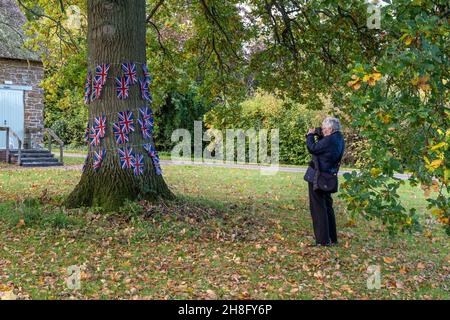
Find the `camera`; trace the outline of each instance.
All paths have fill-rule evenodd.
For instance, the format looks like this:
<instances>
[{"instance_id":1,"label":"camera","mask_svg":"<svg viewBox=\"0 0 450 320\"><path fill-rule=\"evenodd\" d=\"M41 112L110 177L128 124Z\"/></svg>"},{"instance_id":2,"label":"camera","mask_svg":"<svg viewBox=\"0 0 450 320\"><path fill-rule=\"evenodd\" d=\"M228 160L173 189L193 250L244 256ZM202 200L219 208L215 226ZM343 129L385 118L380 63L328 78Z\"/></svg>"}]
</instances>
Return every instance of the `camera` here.
<instances>
[{"instance_id":1,"label":"camera","mask_svg":"<svg viewBox=\"0 0 450 320\"><path fill-rule=\"evenodd\" d=\"M322 128L320 127L316 127L314 131L314 135L319 136L317 137L322 137L323 135Z\"/></svg>"}]
</instances>

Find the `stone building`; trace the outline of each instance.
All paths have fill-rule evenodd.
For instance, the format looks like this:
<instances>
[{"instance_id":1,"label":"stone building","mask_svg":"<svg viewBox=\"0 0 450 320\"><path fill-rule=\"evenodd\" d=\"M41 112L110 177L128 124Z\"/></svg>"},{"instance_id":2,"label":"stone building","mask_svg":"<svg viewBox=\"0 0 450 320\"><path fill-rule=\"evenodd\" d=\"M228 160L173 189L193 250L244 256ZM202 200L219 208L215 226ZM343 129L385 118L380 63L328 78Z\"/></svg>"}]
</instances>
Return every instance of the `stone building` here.
<instances>
[{"instance_id":1,"label":"stone building","mask_svg":"<svg viewBox=\"0 0 450 320\"><path fill-rule=\"evenodd\" d=\"M43 100L43 90L39 87L44 75L43 65L38 54L24 48L24 35L22 28L26 22L26 18L19 8L15 0L0 0L0 127L9 127L23 140L23 149L34 149L43 142L43 130L44 126L43 111L44 107ZM5 131L0 131L0 149L6 149L6 135ZM10 135L9 146L13 149L17 148L17 140Z\"/></svg>"}]
</instances>

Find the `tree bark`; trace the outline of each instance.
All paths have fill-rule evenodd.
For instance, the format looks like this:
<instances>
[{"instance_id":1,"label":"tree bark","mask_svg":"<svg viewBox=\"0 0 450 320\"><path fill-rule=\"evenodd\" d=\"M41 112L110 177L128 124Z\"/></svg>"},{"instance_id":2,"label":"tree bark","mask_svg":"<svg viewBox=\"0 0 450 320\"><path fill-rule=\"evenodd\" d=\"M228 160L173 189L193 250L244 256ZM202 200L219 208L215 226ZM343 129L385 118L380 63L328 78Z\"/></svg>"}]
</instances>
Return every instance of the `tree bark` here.
<instances>
[{"instance_id":1,"label":"tree bark","mask_svg":"<svg viewBox=\"0 0 450 320\"><path fill-rule=\"evenodd\" d=\"M119 100L116 95L115 86L115 77L122 76L121 63L128 62L135 62L139 77L143 77L142 64L146 62L146 23L145 0L87 0L88 22L88 68L94 73L96 65L107 63L111 64L106 83L103 88L101 99L95 100L89 104L89 126L93 125L95 117L106 115L107 125L105 137L101 141L98 147L90 146L86 165L79 183L67 199L65 203L67 207L77 207L92 206L101 207L107 210L113 210L121 206L126 199L133 200L140 198L154 201L160 198L174 198L161 175L157 175L151 158L143 147L143 143L155 142L143 139L137 121L139 114L139 108L149 104L141 99L139 93L139 84L131 85L129 98L125 100ZM118 121L118 112L127 110L133 111L135 131L129 134L129 143L118 146L115 140L111 124ZM144 175L135 176L132 169L121 169L118 147L132 146L134 153L144 154ZM106 155L99 170L93 170L94 151L98 152L106 148Z\"/></svg>"}]
</instances>

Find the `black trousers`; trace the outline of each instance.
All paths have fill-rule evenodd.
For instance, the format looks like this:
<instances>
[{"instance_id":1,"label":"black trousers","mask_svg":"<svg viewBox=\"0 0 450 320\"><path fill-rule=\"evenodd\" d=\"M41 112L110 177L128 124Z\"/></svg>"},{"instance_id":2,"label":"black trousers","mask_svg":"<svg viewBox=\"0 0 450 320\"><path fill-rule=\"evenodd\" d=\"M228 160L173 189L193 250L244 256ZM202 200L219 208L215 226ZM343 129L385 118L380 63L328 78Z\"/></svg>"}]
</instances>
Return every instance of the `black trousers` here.
<instances>
[{"instance_id":1,"label":"black trousers","mask_svg":"<svg viewBox=\"0 0 450 320\"><path fill-rule=\"evenodd\" d=\"M315 237L317 244L326 245L333 243L337 243L337 236L335 216L333 207L333 200L330 193L319 190L315 191L314 192L312 183L308 183L309 193L309 198L310 210L312 218Z\"/></svg>"}]
</instances>

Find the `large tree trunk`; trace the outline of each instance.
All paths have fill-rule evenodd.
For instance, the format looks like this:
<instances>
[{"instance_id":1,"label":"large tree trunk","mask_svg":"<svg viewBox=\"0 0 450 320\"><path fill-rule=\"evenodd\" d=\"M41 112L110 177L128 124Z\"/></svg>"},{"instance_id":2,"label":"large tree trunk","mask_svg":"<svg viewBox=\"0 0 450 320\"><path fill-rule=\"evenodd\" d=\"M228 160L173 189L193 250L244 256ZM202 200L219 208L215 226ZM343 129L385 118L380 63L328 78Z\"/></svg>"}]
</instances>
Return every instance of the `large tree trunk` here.
<instances>
[{"instance_id":1,"label":"large tree trunk","mask_svg":"<svg viewBox=\"0 0 450 320\"><path fill-rule=\"evenodd\" d=\"M119 100L116 95L114 77L122 76L121 63L126 62L136 62L138 76L143 77L141 64L146 62L146 29L145 0L88 0L88 66L94 73L96 65L104 63L111 63L107 81L103 89L101 98L89 103L89 125L92 126L95 117L105 114L107 119L106 137L102 139L99 147L90 146L88 159L80 181L66 201L67 207L96 206L109 210L116 209L127 199L133 200L139 198L154 200L161 198L172 198L173 196L161 175L157 175L151 159L142 144L150 142L144 140L141 134L136 120L139 114L139 108L147 104L139 97L139 84L130 86L130 97L125 100ZM133 111L136 131L129 134L129 143L120 146L132 146L134 152L144 155L144 175L134 176L132 169L122 169L112 128L112 123L118 121L118 112L128 110ZM102 149L107 149L101 168L95 172L93 166L94 150L98 152Z\"/></svg>"}]
</instances>

